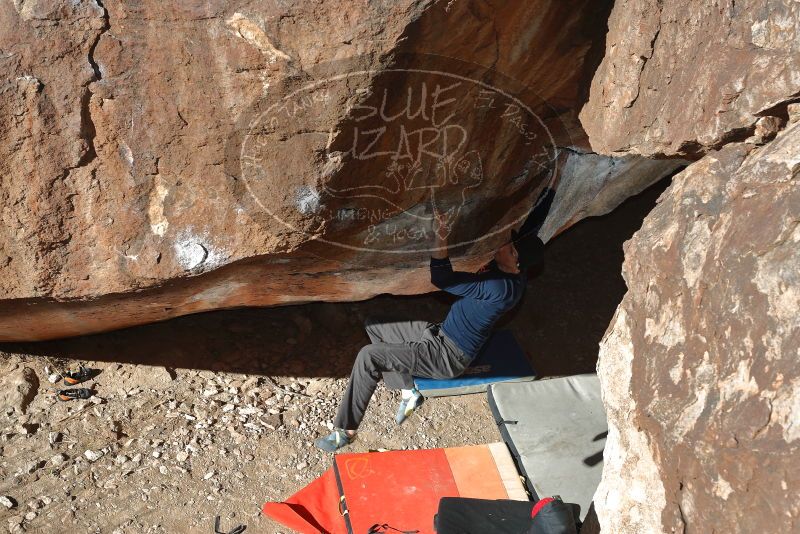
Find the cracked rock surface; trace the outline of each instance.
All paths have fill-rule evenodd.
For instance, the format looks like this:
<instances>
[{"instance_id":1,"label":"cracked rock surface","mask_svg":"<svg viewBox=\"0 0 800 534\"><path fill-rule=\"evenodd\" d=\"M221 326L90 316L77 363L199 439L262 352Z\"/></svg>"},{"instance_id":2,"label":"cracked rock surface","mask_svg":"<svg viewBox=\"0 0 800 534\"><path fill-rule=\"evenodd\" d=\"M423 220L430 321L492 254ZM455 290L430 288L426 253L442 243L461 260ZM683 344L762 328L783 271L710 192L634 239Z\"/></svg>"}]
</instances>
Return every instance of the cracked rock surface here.
<instances>
[{"instance_id":1,"label":"cracked rock surface","mask_svg":"<svg viewBox=\"0 0 800 534\"><path fill-rule=\"evenodd\" d=\"M629 288L601 345L598 367L610 424L603 478L594 500L603 531L625 534L648 532L792 532L800 522L800 507L796 497L800 489L796 459L800 451L800 315L800 123L795 121L764 147L742 142L730 144L694 163L678 175L633 238L626 243L623 275Z\"/></svg>"},{"instance_id":2,"label":"cracked rock surface","mask_svg":"<svg viewBox=\"0 0 800 534\"><path fill-rule=\"evenodd\" d=\"M717 148L731 141L741 141L750 135L761 116L774 114L773 109L800 95L800 66L797 61L800 50L800 4L794 1L770 0L755 2L693 2L682 0L621 0L616 2L610 17L605 56L592 82L590 101L581 113L581 121L595 150L600 153L624 153L678 155L696 158L711 148Z\"/></svg>"}]
</instances>

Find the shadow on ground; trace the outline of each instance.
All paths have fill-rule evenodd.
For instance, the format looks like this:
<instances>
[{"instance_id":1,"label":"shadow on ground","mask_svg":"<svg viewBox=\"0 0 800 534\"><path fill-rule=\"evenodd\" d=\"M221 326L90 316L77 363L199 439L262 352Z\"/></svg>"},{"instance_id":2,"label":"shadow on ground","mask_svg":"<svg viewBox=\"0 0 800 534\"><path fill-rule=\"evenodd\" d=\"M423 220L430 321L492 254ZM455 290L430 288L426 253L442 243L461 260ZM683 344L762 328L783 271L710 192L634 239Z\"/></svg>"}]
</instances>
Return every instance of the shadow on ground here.
<instances>
[{"instance_id":1,"label":"shadow on ground","mask_svg":"<svg viewBox=\"0 0 800 534\"><path fill-rule=\"evenodd\" d=\"M321 303L275 308L257 308L210 312L183 317L164 322L100 334L47 342L0 344L0 351L53 357L256 374L300 376L347 376L359 348L369 341L362 327L363 318L370 315L391 314L434 321L443 320L453 299L442 292L412 297L380 296L366 301L350 303ZM543 272L530 280L526 294L520 305L501 322L500 326L512 329L531 359L539 375L544 377L594 372L599 343L626 288L620 273L623 259L622 245L639 227L669 182L667 178L625 203L611 214L582 221L549 243L547 249L547 264Z\"/></svg>"}]
</instances>

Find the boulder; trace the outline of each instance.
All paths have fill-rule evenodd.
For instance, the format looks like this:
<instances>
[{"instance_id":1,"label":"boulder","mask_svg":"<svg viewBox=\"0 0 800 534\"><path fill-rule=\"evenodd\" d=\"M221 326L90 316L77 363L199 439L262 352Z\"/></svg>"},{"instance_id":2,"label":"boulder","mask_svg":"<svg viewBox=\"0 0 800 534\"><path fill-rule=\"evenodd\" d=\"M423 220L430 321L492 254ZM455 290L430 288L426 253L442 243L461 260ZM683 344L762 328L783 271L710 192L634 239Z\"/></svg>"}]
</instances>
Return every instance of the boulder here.
<instances>
[{"instance_id":1,"label":"boulder","mask_svg":"<svg viewBox=\"0 0 800 534\"><path fill-rule=\"evenodd\" d=\"M0 340L37 340L108 330L211 309L364 299L382 293L410 294L431 291L426 266L432 239L432 204L450 213L452 254L464 269L478 268L524 218L553 169L558 148L589 154L579 179L564 176L571 193L555 203L562 229L590 212L604 211L674 169L675 162L624 163L632 172L609 173L610 159L594 159L577 118L600 47L610 1L480 3L415 1L353 3L335 0L322 3L218 0L172 4L153 2L59 2L31 0L0 5L0 23L11 30L0 36L4 90L0 112L12 119L0 134Z\"/></svg>"},{"instance_id":2,"label":"boulder","mask_svg":"<svg viewBox=\"0 0 800 534\"><path fill-rule=\"evenodd\" d=\"M28 407L36 396L39 386L39 380L35 371L31 367L15 365L11 368L6 368L2 373L2 377L0 377L0 411L3 415L7 414L17 417L26 413Z\"/></svg>"},{"instance_id":3,"label":"boulder","mask_svg":"<svg viewBox=\"0 0 800 534\"><path fill-rule=\"evenodd\" d=\"M800 2L780 0L765 0L757 2L694 2L686 0L620 0L615 3L609 21L605 56L591 84L590 100L579 116L594 150L600 153L635 153L649 155L677 155L696 158L709 150L750 136L761 115L785 114L786 104L800 95Z\"/></svg>"},{"instance_id":4,"label":"boulder","mask_svg":"<svg viewBox=\"0 0 800 534\"><path fill-rule=\"evenodd\" d=\"M800 446L800 192L800 123L795 122L764 146L733 142L697 161L675 177L637 233L625 245L624 277L629 288L602 342L598 368L610 423L603 478L594 500L603 532L622 534L668 532L791 532L800 521L798 461Z\"/></svg>"}]
</instances>

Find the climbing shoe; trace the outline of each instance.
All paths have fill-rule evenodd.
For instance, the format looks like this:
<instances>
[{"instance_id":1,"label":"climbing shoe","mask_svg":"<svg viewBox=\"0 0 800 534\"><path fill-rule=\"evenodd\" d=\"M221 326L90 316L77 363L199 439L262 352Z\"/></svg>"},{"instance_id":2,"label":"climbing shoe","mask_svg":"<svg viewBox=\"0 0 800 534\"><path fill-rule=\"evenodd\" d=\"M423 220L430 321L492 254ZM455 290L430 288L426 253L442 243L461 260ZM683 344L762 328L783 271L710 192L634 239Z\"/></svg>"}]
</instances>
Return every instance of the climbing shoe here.
<instances>
[{"instance_id":1,"label":"climbing shoe","mask_svg":"<svg viewBox=\"0 0 800 534\"><path fill-rule=\"evenodd\" d=\"M402 398L396 414L396 422L401 425L415 410L423 402L423 397L419 391L415 388L408 393L404 390Z\"/></svg>"},{"instance_id":2,"label":"climbing shoe","mask_svg":"<svg viewBox=\"0 0 800 534\"><path fill-rule=\"evenodd\" d=\"M67 401L75 399L89 399L93 394L92 390L85 388L74 388L76 389L59 390L57 394L58 398L63 401Z\"/></svg>"},{"instance_id":3,"label":"climbing shoe","mask_svg":"<svg viewBox=\"0 0 800 534\"><path fill-rule=\"evenodd\" d=\"M343 429L334 429L332 433L327 436L319 438L314 442L315 446L324 451L331 453L351 443L354 437L355 436L349 436Z\"/></svg>"},{"instance_id":4,"label":"climbing shoe","mask_svg":"<svg viewBox=\"0 0 800 534\"><path fill-rule=\"evenodd\" d=\"M64 374L64 383L67 385L75 385L85 381L91 379L93 375L93 371L89 369L82 365L81 364L77 371L69 371Z\"/></svg>"}]
</instances>

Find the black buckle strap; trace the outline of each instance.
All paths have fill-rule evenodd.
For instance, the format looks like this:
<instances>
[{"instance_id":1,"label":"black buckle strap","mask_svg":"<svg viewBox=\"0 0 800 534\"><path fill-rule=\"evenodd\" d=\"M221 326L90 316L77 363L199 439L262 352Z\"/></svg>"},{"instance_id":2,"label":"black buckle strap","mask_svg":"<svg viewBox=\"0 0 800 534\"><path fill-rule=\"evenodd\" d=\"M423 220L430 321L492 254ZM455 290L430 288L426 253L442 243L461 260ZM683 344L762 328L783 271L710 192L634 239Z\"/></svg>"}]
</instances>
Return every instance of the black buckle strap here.
<instances>
[{"instance_id":1,"label":"black buckle strap","mask_svg":"<svg viewBox=\"0 0 800 534\"><path fill-rule=\"evenodd\" d=\"M245 531L247 525L239 525L235 527L230 531L226 532L220 530L220 516L216 516L214 526L215 530L215 534L240 534Z\"/></svg>"},{"instance_id":2,"label":"black buckle strap","mask_svg":"<svg viewBox=\"0 0 800 534\"><path fill-rule=\"evenodd\" d=\"M390 531L390 530L396 532L403 534L417 534L421 531L417 530L407 531L398 529L391 526L387 524L381 524L375 523L367 532L367 534L384 534Z\"/></svg>"}]
</instances>

